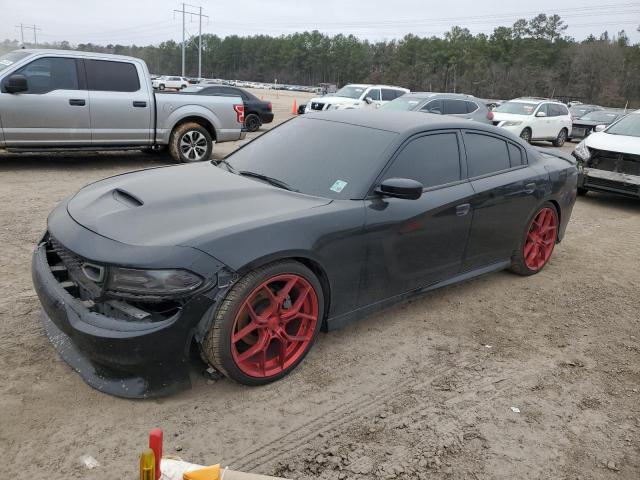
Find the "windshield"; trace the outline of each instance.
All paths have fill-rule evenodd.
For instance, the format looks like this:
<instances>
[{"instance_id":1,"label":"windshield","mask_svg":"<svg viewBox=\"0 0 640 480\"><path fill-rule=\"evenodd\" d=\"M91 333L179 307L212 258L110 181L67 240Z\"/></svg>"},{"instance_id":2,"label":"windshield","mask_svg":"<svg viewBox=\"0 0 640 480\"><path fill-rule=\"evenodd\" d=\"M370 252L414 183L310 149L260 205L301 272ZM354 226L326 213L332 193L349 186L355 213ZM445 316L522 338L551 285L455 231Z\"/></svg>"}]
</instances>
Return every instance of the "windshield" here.
<instances>
[{"instance_id":1,"label":"windshield","mask_svg":"<svg viewBox=\"0 0 640 480\"><path fill-rule=\"evenodd\" d=\"M0 71L1 71L10 66L16 62L26 57L31 54L29 52L16 51L0 56Z\"/></svg>"},{"instance_id":2,"label":"windshield","mask_svg":"<svg viewBox=\"0 0 640 480\"><path fill-rule=\"evenodd\" d=\"M386 158L381 155L397 135L391 132L319 119L297 117L262 135L227 158L228 163L237 171L252 172L275 179L287 185L293 190L310 195L336 199L363 198L367 190L382 168Z\"/></svg>"},{"instance_id":3,"label":"windshield","mask_svg":"<svg viewBox=\"0 0 640 480\"><path fill-rule=\"evenodd\" d=\"M379 110L400 111L412 111L420 104L424 101L424 99L413 97L408 97L404 96L395 99L381 106Z\"/></svg>"},{"instance_id":4,"label":"windshield","mask_svg":"<svg viewBox=\"0 0 640 480\"><path fill-rule=\"evenodd\" d=\"M511 114L526 115L532 115L538 104L534 103L514 102L506 102L495 109L494 112L507 113Z\"/></svg>"},{"instance_id":5,"label":"windshield","mask_svg":"<svg viewBox=\"0 0 640 480\"><path fill-rule=\"evenodd\" d=\"M597 107L580 105L581 106L574 106L569 109L571 116L581 118L586 114L595 110L596 108Z\"/></svg>"},{"instance_id":6,"label":"windshield","mask_svg":"<svg viewBox=\"0 0 640 480\"><path fill-rule=\"evenodd\" d=\"M640 114L635 113L628 115L617 122L611 125L605 132L609 134L631 136L636 137L640 137Z\"/></svg>"},{"instance_id":7,"label":"windshield","mask_svg":"<svg viewBox=\"0 0 640 480\"><path fill-rule=\"evenodd\" d=\"M598 111L594 111L587 114L579 119L587 121L599 122L603 124L609 124L613 122L620 114L614 112Z\"/></svg>"},{"instance_id":8,"label":"windshield","mask_svg":"<svg viewBox=\"0 0 640 480\"><path fill-rule=\"evenodd\" d=\"M365 90L365 88L361 87L350 86L346 86L335 92L334 96L350 98L355 99L359 99Z\"/></svg>"}]
</instances>

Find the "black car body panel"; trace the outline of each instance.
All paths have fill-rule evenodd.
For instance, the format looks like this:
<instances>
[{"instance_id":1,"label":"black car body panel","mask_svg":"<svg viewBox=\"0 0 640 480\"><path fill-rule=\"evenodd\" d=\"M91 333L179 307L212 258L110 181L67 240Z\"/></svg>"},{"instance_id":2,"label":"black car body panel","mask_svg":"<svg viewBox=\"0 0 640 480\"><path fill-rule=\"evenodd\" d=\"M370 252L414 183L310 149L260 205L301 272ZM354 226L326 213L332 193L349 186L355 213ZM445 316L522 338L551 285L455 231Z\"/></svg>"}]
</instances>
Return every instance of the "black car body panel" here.
<instances>
[{"instance_id":1,"label":"black car body panel","mask_svg":"<svg viewBox=\"0 0 640 480\"><path fill-rule=\"evenodd\" d=\"M405 112L364 112L356 111L311 113L288 122L291 128L317 121L315 131L329 125L355 125L373 132L389 132L390 142L371 163L372 171L361 171L361 186L323 197L285 190L208 163L153 169L117 176L89 185L53 210L48 220L48 231L33 255L33 280L46 314L45 324L55 346L90 385L117 396L141 397L162 395L189 385L186 366L192 341L200 342L210 327L214 312L228 289L245 273L278 259L294 259L307 265L320 279L326 303L324 329L332 329L414 294L508 267L516 245L532 215L546 200L555 203L560 219L558 241L563 237L576 196L577 169L572 158L536 150L509 133L489 126L428 114ZM420 137L449 134L459 147L460 180L426 188L418 200L381 197L373 188L389 173L406 146ZM150 299L115 299L98 284L95 290L76 274L64 253L68 250L73 258L109 269L122 266L149 269L177 268L192 271L203 279L202 285L187 297L170 300L162 310ZM507 169L469 178L470 134L502 140L518 153L521 163ZM240 154L228 157L230 164L240 163ZM141 320L134 318L136 310L148 315ZM125 378L126 391L115 379ZM273 136L280 126L259 138ZM250 143L238 151L251 152Z\"/></svg>"},{"instance_id":2,"label":"black car body panel","mask_svg":"<svg viewBox=\"0 0 640 480\"><path fill-rule=\"evenodd\" d=\"M245 117L251 114L259 115L261 123L272 123L274 116L271 102L267 101L261 100L251 93L242 88L231 86L204 84L200 83L197 92L191 92L203 95L211 95L240 96L243 100L245 111ZM191 93L187 91L183 93Z\"/></svg>"}]
</instances>

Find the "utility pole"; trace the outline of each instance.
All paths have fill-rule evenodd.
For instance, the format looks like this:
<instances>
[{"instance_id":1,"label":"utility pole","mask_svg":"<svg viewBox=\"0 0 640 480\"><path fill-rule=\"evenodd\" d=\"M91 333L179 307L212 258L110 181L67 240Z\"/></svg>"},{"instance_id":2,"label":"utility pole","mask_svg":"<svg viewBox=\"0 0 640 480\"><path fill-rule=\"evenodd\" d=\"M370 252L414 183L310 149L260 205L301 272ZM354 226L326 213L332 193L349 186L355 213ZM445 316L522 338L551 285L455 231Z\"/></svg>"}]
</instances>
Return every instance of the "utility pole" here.
<instances>
[{"instance_id":1,"label":"utility pole","mask_svg":"<svg viewBox=\"0 0 640 480\"><path fill-rule=\"evenodd\" d=\"M24 45L24 29L33 29L34 45L37 46L37 31L42 29L38 28L35 24L32 25L19 23L21 24L17 25L16 24L16 28L20 28L21 36L21 43L23 47Z\"/></svg>"},{"instance_id":2,"label":"utility pole","mask_svg":"<svg viewBox=\"0 0 640 480\"><path fill-rule=\"evenodd\" d=\"M186 27L185 23L186 15L198 16L199 20L199 28L198 63L198 76L201 77L202 67L202 17L210 18L202 13L202 7L195 6L190 4L182 3L182 10L174 10L174 13L182 13L182 71L181 75L185 77L186 38ZM189 11L186 7L200 10L198 12L194 11Z\"/></svg>"},{"instance_id":3,"label":"utility pole","mask_svg":"<svg viewBox=\"0 0 640 480\"><path fill-rule=\"evenodd\" d=\"M21 36L21 46L24 47L24 26L22 23L18 26L19 25L15 26L20 28Z\"/></svg>"}]
</instances>

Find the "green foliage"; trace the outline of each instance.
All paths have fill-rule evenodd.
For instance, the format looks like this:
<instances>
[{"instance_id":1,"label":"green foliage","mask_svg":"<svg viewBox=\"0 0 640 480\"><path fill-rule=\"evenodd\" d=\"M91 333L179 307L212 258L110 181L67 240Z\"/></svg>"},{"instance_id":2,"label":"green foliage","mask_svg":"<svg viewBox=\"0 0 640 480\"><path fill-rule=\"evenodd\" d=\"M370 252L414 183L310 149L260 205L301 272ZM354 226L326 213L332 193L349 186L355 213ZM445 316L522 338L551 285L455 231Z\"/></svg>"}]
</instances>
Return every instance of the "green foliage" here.
<instances>
[{"instance_id":1,"label":"green foliage","mask_svg":"<svg viewBox=\"0 0 640 480\"><path fill-rule=\"evenodd\" d=\"M210 78L238 79L289 84L315 85L321 82L338 83L372 82L401 85L416 91L452 91L468 93L485 98L510 98L525 95L568 97L614 106L640 106L640 45L631 45L624 30L611 38L607 31L578 42L564 35L567 27L558 15L540 14L530 20L520 19L511 26L498 26L490 36L482 34L474 35L466 28L455 26L441 38L433 37L425 38L410 34L401 39L371 43L351 35L328 36L317 31L298 33L276 37L261 35L220 37L209 34L203 35L203 75ZM181 69L181 45L171 40L156 45L140 46L78 44L75 49L129 55L144 59L154 74L179 74ZM197 38L192 38L187 47L187 76L197 76ZM18 42L5 41L0 47L0 52L18 48ZM72 48L67 41L49 47Z\"/></svg>"}]
</instances>

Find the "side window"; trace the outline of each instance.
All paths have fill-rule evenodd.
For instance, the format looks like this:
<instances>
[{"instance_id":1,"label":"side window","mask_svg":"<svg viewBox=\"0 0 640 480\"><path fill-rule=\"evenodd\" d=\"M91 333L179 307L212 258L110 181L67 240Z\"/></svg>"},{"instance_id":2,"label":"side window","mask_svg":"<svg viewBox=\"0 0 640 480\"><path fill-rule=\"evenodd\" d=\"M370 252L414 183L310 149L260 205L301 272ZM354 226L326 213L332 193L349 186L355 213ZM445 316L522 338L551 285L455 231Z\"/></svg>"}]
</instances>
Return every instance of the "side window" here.
<instances>
[{"instance_id":1,"label":"side window","mask_svg":"<svg viewBox=\"0 0 640 480\"><path fill-rule=\"evenodd\" d=\"M138 91L140 87L137 70L134 64L125 62L121 62L100 60L85 60L88 89L95 91L130 92Z\"/></svg>"},{"instance_id":2,"label":"side window","mask_svg":"<svg viewBox=\"0 0 640 480\"><path fill-rule=\"evenodd\" d=\"M442 101L438 99L437 100L433 100L429 102L424 106L421 109L421 111L429 113L438 114L442 114Z\"/></svg>"},{"instance_id":3,"label":"side window","mask_svg":"<svg viewBox=\"0 0 640 480\"><path fill-rule=\"evenodd\" d=\"M508 143L508 148L511 168L525 164L523 153L521 149L513 144Z\"/></svg>"},{"instance_id":4,"label":"side window","mask_svg":"<svg viewBox=\"0 0 640 480\"><path fill-rule=\"evenodd\" d=\"M393 100L397 97L400 92L395 90L382 88L384 89L381 89L381 97L383 101L389 101Z\"/></svg>"},{"instance_id":5,"label":"side window","mask_svg":"<svg viewBox=\"0 0 640 480\"><path fill-rule=\"evenodd\" d=\"M394 90L394 91L396 98L403 96L407 92L400 90Z\"/></svg>"},{"instance_id":6,"label":"side window","mask_svg":"<svg viewBox=\"0 0 640 480\"><path fill-rule=\"evenodd\" d=\"M549 109L551 113L551 116L563 116L568 115L568 111L566 107L562 105L558 104L549 104Z\"/></svg>"},{"instance_id":7,"label":"side window","mask_svg":"<svg viewBox=\"0 0 640 480\"><path fill-rule=\"evenodd\" d=\"M23 75L27 78L28 86L28 91L23 93L36 94L43 94L55 90L79 90L79 84L76 63L75 59L67 58L50 57L37 59L15 72Z\"/></svg>"},{"instance_id":8,"label":"side window","mask_svg":"<svg viewBox=\"0 0 640 480\"><path fill-rule=\"evenodd\" d=\"M466 132L464 136L468 166L468 177L475 177L507 169L511 166L509 154L506 141L495 137L481 134Z\"/></svg>"},{"instance_id":9,"label":"side window","mask_svg":"<svg viewBox=\"0 0 640 480\"><path fill-rule=\"evenodd\" d=\"M548 104L542 104L537 111L536 114L540 112L543 112L547 115L545 116L550 116L550 114L548 110Z\"/></svg>"},{"instance_id":10,"label":"side window","mask_svg":"<svg viewBox=\"0 0 640 480\"><path fill-rule=\"evenodd\" d=\"M479 108L477 104L475 102L471 101L465 101L465 102L467 109L467 113L471 113L475 111Z\"/></svg>"},{"instance_id":11,"label":"side window","mask_svg":"<svg viewBox=\"0 0 640 480\"><path fill-rule=\"evenodd\" d=\"M460 159L457 136L454 132L422 136L413 140L403 148L390 168L385 174L385 178L409 178L421 182L425 188L441 185L460 180L461 176L460 165Z\"/></svg>"},{"instance_id":12,"label":"side window","mask_svg":"<svg viewBox=\"0 0 640 480\"><path fill-rule=\"evenodd\" d=\"M380 90L378 89L371 89L365 94L365 98L368 97L369 97L374 101L379 101L381 97L380 96Z\"/></svg>"},{"instance_id":13,"label":"side window","mask_svg":"<svg viewBox=\"0 0 640 480\"><path fill-rule=\"evenodd\" d=\"M442 112L446 115L465 114L467 113L467 110L465 102L461 100L445 99L443 100L444 112Z\"/></svg>"}]
</instances>

